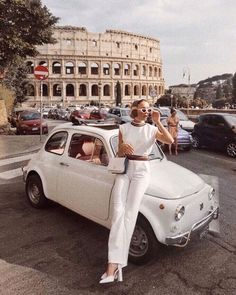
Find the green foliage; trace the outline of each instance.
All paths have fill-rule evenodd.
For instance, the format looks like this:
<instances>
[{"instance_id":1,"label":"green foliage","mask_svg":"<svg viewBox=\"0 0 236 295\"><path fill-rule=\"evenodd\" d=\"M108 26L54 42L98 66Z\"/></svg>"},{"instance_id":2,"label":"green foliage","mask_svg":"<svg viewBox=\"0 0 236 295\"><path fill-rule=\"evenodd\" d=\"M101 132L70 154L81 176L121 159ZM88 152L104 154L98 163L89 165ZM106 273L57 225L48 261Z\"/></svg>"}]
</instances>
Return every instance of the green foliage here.
<instances>
[{"instance_id":1,"label":"green foliage","mask_svg":"<svg viewBox=\"0 0 236 295\"><path fill-rule=\"evenodd\" d=\"M216 99L220 99L223 98L222 86L220 85L218 85L216 91Z\"/></svg>"},{"instance_id":2,"label":"green foliage","mask_svg":"<svg viewBox=\"0 0 236 295\"><path fill-rule=\"evenodd\" d=\"M53 16L48 10L46 6L42 6L41 0L1 0L0 3L0 69L2 70L9 67L13 63L20 57L22 58L26 58L26 56L34 56L37 54L36 45L40 45L50 43L54 43L55 41L52 36L53 27L59 19Z\"/></svg>"},{"instance_id":3,"label":"green foliage","mask_svg":"<svg viewBox=\"0 0 236 295\"><path fill-rule=\"evenodd\" d=\"M117 81L116 86L116 106L120 105L121 103L122 98L121 97L121 86L119 81Z\"/></svg>"},{"instance_id":4,"label":"green foliage","mask_svg":"<svg viewBox=\"0 0 236 295\"><path fill-rule=\"evenodd\" d=\"M221 80L225 80L231 78L232 78L232 74L228 73L225 73L225 74L213 76L214 77L210 77L204 80L199 81L198 84L199 85L204 84L208 84L208 85L212 83L213 82L215 82Z\"/></svg>"}]
</instances>

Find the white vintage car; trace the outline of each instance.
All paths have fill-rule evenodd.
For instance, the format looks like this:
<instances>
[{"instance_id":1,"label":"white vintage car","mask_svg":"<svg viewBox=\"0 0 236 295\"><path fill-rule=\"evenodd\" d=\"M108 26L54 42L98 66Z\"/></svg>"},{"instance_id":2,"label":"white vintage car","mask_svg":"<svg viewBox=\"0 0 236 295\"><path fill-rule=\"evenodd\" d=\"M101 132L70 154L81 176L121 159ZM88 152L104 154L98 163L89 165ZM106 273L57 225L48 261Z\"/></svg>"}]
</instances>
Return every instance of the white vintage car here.
<instances>
[{"instance_id":1,"label":"white vintage car","mask_svg":"<svg viewBox=\"0 0 236 295\"><path fill-rule=\"evenodd\" d=\"M107 166L110 158L116 154L118 141L118 128L109 129L103 123L99 127L83 126L75 126L70 123L65 123L54 128L41 150L34 156L23 170L27 197L31 205L36 208L43 208L52 200L64 206L97 223L109 228L111 221L112 190L116 176L107 171ZM142 201L138 218L130 247L129 260L138 263L146 262L155 252L159 243L175 246L186 246L191 236L196 232L200 233L206 230L212 220L218 218L218 207L214 189L203 181L199 176L184 168L167 160L157 143L150 154L151 176L151 181Z\"/></svg>"}]
</instances>

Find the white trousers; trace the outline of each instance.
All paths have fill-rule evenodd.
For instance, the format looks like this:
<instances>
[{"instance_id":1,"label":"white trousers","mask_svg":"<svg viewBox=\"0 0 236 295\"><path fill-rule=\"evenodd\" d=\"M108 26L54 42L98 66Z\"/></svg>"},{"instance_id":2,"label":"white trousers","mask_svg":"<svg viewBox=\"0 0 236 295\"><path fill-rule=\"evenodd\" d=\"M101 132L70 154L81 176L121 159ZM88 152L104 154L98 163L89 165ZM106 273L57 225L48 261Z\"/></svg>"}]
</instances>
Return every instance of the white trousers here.
<instances>
[{"instance_id":1,"label":"white trousers","mask_svg":"<svg viewBox=\"0 0 236 295\"><path fill-rule=\"evenodd\" d=\"M120 264L123 268L127 265L129 249L132 236L135 226L141 202L144 194L149 184L150 176L150 167L149 161L145 161L129 160L127 174L117 175L113 190L112 201L112 221L108 244L108 262Z\"/></svg>"}]
</instances>

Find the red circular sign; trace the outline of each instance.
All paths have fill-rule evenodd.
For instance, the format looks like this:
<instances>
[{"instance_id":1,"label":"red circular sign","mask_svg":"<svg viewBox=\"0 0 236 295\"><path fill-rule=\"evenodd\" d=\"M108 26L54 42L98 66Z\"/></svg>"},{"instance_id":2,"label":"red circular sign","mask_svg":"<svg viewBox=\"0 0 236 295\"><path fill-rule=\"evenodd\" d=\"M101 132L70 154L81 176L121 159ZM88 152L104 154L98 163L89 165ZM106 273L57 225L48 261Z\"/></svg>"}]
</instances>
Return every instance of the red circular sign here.
<instances>
[{"instance_id":1,"label":"red circular sign","mask_svg":"<svg viewBox=\"0 0 236 295\"><path fill-rule=\"evenodd\" d=\"M36 66L34 69L34 74L35 78L39 80L43 80L47 79L47 78L49 74L48 69L46 67L39 65L40 66Z\"/></svg>"}]
</instances>

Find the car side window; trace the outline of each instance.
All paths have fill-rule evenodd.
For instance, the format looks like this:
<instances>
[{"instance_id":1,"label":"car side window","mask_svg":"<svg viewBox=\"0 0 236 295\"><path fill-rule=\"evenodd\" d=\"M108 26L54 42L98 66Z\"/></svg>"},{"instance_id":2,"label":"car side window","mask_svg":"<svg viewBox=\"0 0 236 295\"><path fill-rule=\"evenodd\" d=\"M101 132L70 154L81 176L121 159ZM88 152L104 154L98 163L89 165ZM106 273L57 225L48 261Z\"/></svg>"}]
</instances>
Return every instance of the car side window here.
<instances>
[{"instance_id":1,"label":"car side window","mask_svg":"<svg viewBox=\"0 0 236 295\"><path fill-rule=\"evenodd\" d=\"M108 161L109 161L106 150L101 140L95 137L87 135L79 134L74 134L72 137L69 148L68 153L69 157L75 158L80 160L87 161L100 165L108 165Z\"/></svg>"},{"instance_id":2,"label":"car side window","mask_svg":"<svg viewBox=\"0 0 236 295\"><path fill-rule=\"evenodd\" d=\"M45 146L45 151L56 154L61 155L64 153L65 148L68 136L68 133L64 131L60 132L58 132L52 135L48 140Z\"/></svg>"},{"instance_id":3,"label":"car side window","mask_svg":"<svg viewBox=\"0 0 236 295\"><path fill-rule=\"evenodd\" d=\"M215 116L214 121L214 126L221 127L225 127L225 122L223 118L219 116Z\"/></svg>"}]
</instances>

